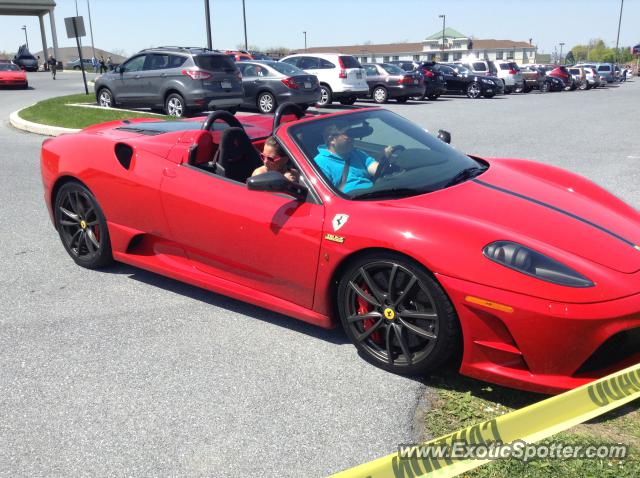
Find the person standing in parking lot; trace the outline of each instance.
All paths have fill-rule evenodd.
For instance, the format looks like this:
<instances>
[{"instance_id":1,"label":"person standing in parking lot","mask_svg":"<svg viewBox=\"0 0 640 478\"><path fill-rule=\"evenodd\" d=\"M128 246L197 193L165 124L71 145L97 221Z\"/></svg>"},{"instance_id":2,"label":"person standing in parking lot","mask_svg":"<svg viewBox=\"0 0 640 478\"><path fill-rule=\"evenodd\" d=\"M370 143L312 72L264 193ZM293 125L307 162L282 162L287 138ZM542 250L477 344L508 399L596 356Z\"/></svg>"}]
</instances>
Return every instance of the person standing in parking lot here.
<instances>
[{"instance_id":1,"label":"person standing in parking lot","mask_svg":"<svg viewBox=\"0 0 640 478\"><path fill-rule=\"evenodd\" d=\"M110 56L108 56L106 62L106 67L108 71L111 71L113 68L113 62Z\"/></svg>"},{"instance_id":2,"label":"person standing in parking lot","mask_svg":"<svg viewBox=\"0 0 640 478\"><path fill-rule=\"evenodd\" d=\"M47 63L49 66L52 76L54 80L56 79L57 61L53 56L54 55L50 54Z\"/></svg>"},{"instance_id":3,"label":"person standing in parking lot","mask_svg":"<svg viewBox=\"0 0 640 478\"><path fill-rule=\"evenodd\" d=\"M104 73L108 70L106 69L104 57L101 56L99 62L100 74Z\"/></svg>"}]
</instances>

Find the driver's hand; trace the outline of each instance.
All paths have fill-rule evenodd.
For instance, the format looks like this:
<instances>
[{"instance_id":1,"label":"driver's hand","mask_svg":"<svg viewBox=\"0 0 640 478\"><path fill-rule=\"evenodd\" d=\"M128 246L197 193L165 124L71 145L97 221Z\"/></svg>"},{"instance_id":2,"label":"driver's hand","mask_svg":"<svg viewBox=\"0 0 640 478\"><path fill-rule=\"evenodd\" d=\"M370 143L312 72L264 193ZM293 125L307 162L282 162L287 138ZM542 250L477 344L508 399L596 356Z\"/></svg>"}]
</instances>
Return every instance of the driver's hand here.
<instances>
[{"instance_id":1,"label":"driver's hand","mask_svg":"<svg viewBox=\"0 0 640 478\"><path fill-rule=\"evenodd\" d=\"M392 155L394 151L394 147L390 145L391 146L387 146L384 150L384 155L386 158L390 158Z\"/></svg>"}]
</instances>

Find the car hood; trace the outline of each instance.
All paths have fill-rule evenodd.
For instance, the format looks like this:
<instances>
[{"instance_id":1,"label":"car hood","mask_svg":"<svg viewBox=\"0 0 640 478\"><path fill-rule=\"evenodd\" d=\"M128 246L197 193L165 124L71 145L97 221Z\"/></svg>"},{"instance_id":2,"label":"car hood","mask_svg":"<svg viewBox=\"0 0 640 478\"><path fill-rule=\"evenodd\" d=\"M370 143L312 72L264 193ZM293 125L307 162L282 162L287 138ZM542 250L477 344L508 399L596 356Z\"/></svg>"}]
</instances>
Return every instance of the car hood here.
<instances>
[{"instance_id":1,"label":"car hood","mask_svg":"<svg viewBox=\"0 0 640 478\"><path fill-rule=\"evenodd\" d=\"M543 243L623 273L633 273L640 270L640 214L616 197L586 179L560 169L528 161L516 160L489 160L490 168L484 173L476 178L438 192L409 198L401 201L405 206L435 209L451 217L456 216L496 231L495 240L515 240L536 249L536 244Z\"/></svg>"}]
</instances>

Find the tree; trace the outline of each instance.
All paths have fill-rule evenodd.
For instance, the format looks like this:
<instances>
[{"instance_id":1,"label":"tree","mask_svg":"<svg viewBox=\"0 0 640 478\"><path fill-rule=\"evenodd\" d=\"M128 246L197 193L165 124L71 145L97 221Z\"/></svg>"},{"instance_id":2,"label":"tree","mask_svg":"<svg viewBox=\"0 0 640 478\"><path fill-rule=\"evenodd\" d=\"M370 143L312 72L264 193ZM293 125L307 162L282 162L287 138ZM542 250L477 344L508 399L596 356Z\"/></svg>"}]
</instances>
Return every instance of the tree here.
<instances>
[{"instance_id":1,"label":"tree","mask_svg":"<svg viewBox=\"0 0 640 478\"><path fill-rule=\"evenodd\" d=\"M566 64L573 64L576 62L572 51L569 51L565 57L564 62Z\"/></svg>"}]
</instances>

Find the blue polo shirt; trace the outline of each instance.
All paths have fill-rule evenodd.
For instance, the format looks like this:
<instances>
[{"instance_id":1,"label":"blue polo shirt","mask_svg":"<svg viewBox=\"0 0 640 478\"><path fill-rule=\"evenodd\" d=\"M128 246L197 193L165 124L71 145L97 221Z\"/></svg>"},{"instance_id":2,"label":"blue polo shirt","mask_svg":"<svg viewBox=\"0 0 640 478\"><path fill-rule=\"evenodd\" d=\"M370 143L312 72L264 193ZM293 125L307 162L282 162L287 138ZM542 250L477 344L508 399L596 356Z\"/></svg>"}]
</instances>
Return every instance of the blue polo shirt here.
<instances>
[{"instance_id":1,"label":"blue polo shirt","mask_svg":"<svg viewBox=\"0 0 640 478\"><path fill-rule=\"evenodd\" d=\"M376 160L359 149L353 149L349 154L349 169L346 182L341 191L346 193L355 189L365 189L373 186L373 182L367 168ZM321 170L336 187L338 186L342 177L345 161L343 158L329 151L324 144L318 147L318 153L314 160Z\"/></svg>"}]
</instances>

